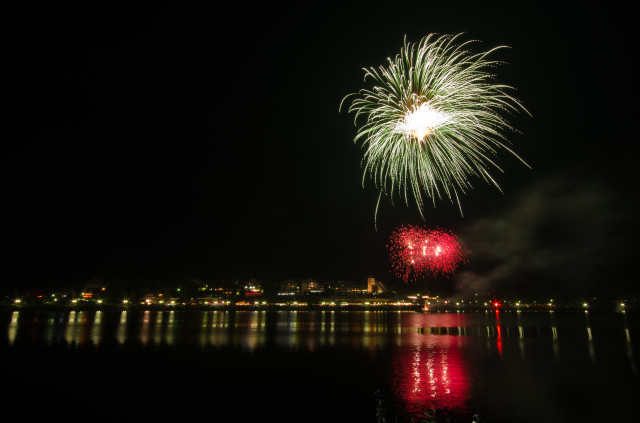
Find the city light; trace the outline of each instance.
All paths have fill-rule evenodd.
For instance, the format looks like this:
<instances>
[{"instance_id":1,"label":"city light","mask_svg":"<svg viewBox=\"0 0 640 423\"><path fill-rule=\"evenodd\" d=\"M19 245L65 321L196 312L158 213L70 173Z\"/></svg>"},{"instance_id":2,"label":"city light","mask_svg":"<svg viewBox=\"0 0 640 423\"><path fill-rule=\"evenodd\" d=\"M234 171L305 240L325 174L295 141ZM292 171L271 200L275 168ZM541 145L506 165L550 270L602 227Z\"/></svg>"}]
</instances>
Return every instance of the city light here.
<instances>
[{"instance_id":1,"label":"city light","mask_svg":"<svg viewBox=\"0 0 640 423\"><path fill-rule=\"evenodd\" d=\"M92 295L90 283L79 291L58 291L44 294L32 289L26 294L5 299L6 303L20 308L48 305L82 307L94 307L108 305L120 306L124 309L131 307L203 307L219 309L238 307L260 309L287 307L296 309L319 308L358 308L382 310L412 307L415 312L445 313L454 311L469 312L488 310L521 312L581 310L585 311L608 309L623 313L634 309L639 305L635 298L610 300L605 298L589 297L589 302L584 297L577 299L543 297L542 301L524 297L502 297L493 293L466 293L444 298L427 290L422 291L413 287L399 289L390 285L379 290L371 290L373 277L370 276L359 285L353 282L321 282L309 279L301 280L287 279L281 283L279 289L264 291L262 282L253 279L250 283L235 282L240 289L199 283L191 288L181 287L182 294L176 294L176 287L140 292L137 296L118 299L112 303L107 296L100 295L101 288L95 288ZM418 251L421 256L422 244Z\"/></svg>"}]
</instances>

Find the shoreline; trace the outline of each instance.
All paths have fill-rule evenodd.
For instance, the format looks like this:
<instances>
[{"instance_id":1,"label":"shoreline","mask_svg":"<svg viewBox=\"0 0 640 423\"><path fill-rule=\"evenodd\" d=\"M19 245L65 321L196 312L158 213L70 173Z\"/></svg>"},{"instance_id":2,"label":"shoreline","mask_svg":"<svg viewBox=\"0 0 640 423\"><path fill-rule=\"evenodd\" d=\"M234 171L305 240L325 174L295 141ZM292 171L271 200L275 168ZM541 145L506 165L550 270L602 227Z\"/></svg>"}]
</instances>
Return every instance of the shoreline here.
<instances>
[{"instance_id":1,"label":"shoreline","mask_svg":"<svg viewBox=\"0 0 640 423\"><path fill-rule=\"evenodd\" d=\"M466 307L432 306L426 311L421 305L404 305L400 306L382 305L277 305L270 304L264 305L154 305L135 304L121 305L100 304L64 305L0 305L0 311L40 311L44 312L65 311L211 311L372 311L430 313L455 313L510 312L535 313L566 312L570 313L583 312L601 312L622 313L640 310L640 307L629 306L623 307L610 305L582 307L578 306L534 306L512 307L508 306L492 307Z\"/></svg>"}]
</instances>

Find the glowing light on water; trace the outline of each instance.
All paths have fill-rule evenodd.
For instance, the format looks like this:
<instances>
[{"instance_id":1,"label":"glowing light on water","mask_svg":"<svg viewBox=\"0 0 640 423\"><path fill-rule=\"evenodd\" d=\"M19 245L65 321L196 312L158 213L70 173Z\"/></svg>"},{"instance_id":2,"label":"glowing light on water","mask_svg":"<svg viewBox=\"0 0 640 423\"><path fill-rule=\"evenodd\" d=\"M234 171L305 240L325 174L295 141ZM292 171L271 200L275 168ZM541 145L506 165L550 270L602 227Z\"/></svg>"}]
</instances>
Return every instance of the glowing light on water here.
<instances>
[{"instance_id":1,"label":"glowing light on water","mask_svg":"<svg viewBox=\"0 0 640 423\"><path fill-rule=\"evenodd\" d=\"M435 337L416 334L403 334L403 340L412 344L397 347L393 353L392 386L395 395L407 415L423 421L425 414L431 410L464 410L469 396L469 378L461 352L461 348L453 337Z\"/></svg>"},{"instance_id":2,"label":"glowing light on water","mask_svg":"<svg viewBox=\"0 0 640 423\"><path fill-rule=\"evenodd\" d=\"M17 333L18 324L19 312L17 311L13 311L11 317L11 319L8 330L8 336L9 344L12 345L14 344Z\"/></svg>"}]
</instances>

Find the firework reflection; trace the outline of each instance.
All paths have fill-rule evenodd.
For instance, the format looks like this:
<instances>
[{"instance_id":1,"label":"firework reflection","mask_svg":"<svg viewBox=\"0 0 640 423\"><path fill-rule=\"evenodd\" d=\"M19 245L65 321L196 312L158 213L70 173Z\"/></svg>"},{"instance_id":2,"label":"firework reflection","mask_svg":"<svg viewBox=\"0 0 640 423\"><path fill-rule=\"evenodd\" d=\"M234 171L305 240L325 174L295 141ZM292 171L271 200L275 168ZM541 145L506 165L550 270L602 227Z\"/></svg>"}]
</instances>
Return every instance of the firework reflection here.
<instances>
[{"instance_id":1,"label":"firework reflection","mask_svg":"<svg viewBox=\"0 0 640 423\"><path fill-rule=\"evenodd\" d=\"M434 410L440 413L450 411L460 414L467 414L467 402L469 398L469 388L470 382L466 365L462 354L461 337L453 336L426 335L416 333L404 338L402 347L395 350L393 354L392 375L391 383L397 403L405 414L412 419L420 419Z\"/></svg>"}]
</instances>

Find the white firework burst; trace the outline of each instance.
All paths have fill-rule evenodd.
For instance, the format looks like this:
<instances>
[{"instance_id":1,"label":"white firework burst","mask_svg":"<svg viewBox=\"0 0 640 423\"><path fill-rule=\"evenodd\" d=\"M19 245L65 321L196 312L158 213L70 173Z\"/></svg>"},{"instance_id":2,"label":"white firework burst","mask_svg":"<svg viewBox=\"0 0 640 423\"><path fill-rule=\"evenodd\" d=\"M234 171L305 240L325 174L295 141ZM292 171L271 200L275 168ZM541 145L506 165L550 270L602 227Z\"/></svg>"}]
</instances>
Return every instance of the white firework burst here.
<instances>
[{"instance_id":1,"label":"white firework burst","mask_svg":"<svg viewBox=\"0 0 640 423\"><path fill-rule=\"evenodd\" d=\"M352 99L348 111L355 113L355 124L362 117L366 121L359 126L354 142L361 142L363 150L364 176L370 175L379 189L392 197L400 192L407 203L412 194L422 215L425 196L432 199L433 204L444 196L456 201L462 213L459 195L472 188L470 178L478 177L500 188L488 170L501 170L494 160L499 149L505 149L527 165L506 144L505 131L513 129L502 115L526 109L508 93L511 87L494 83L495 75L490 71L501 63L487 58L501 46L482 53L473 53L470 48L475 41L457 42L461 34L437 36L431 33L418 43L404 43L404 47L394 59L388 59L388 65L375 68L365 68L365 81L372 79L374 86L346 96L343 100Z\"/></svg>"}]
</instances>

